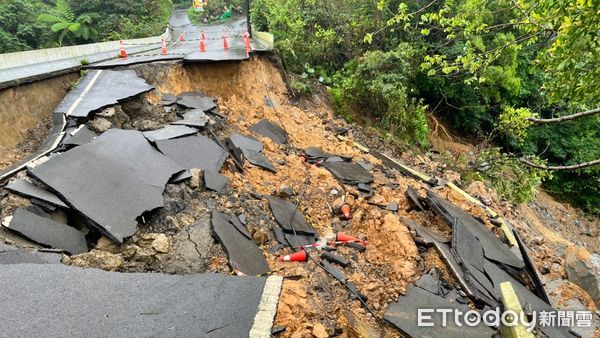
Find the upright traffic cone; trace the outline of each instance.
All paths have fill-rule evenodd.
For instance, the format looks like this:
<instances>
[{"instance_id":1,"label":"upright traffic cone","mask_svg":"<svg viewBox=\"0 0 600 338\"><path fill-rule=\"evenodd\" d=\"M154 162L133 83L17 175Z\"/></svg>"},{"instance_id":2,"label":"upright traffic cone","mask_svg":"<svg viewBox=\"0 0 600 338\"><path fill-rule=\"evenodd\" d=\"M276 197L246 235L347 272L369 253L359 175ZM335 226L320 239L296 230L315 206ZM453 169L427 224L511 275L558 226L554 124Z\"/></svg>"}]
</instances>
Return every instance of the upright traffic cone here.
<instances>
[{"instance_id":1,"label":"upright traffic cone","mask_svg":"<svg viewBox=\"0 0 600 338\"><path fill-rule=\"evenodd\" d=\"M243 36L246 50L246 53L250 53L252 49L250 37L248 32L244 32Z\"/></svg>"},{"instance_id":2,"label":"upright traffic cone","mask_svg":"<svg viewBox=\"0 0 600 338\"><path fill-rule=\"evenodd\" d=\"M206 52L206 48L205 43L204 36L202 33L200 41L200 48L199 46L200 52Z\"/></svg>"},{"instance_id":3,"label":"upright traffic cone","mask_svg":"<svg viewBox=\"0 0 600 338\"><path fill-rule=\"evenodd\" d=\"M227 37L224 29L222 33L223 42L223 46L225 50L229 49L229 46L227 41Z\"/></svg>"},{"instance_id":4,"label":"upright traffic cone","mask_svg":"<svg viewBox=\"0 0 600 338\"><path fill-rule=\"evenodd\" d=\"M179 41L181 42L185 41L184 33L182 33L184 32L180 33L179 37Z\"/></svg>"},{"instance_id":5,"label":"upright traffic cone","mask_svg":"<svg viewBox=\"0 0 600 338\"><path fill-rule=\"evenodd\" d=\"M284 261L295 262L293 261L303 262L308 260L308 254L304 249L293 254L288 255L281 257L278 258L279 261Z\"/></svg>"},{"instance_id":6,"label":"upright traffic cone","mask_svg":"<svg viewBox=\"0 0 600 338\"><path fill-rule=\"evenodd\" d=\"M124 47L124 44L122 40L120 42L120 57L123 58L127 58L127 53Z\"/></svg>"},{"instance_id":7,"label":"upright traffic cone","mask_svg":"<svg viewBox=\"0 0 600 338\"><path fill-rule=\"evenodd\" d=\"M164 38L163 37L161 44L161 54L163 55L167 55L168 53L166 45L166 42Z\"/></svg>"},{"instance_id":8,"label":"upright traffic cone","mask_svg":"<svg viewBox=\"0 0 600 338\"><path fill-rule=\"evenodd\" d=\"M349 242L362 243L366 246L367 242L361 240L355 237L351 236L348 235L341 232L338 232L336 236L336 242L348 243Z\"/></svg>"}]
</instances>

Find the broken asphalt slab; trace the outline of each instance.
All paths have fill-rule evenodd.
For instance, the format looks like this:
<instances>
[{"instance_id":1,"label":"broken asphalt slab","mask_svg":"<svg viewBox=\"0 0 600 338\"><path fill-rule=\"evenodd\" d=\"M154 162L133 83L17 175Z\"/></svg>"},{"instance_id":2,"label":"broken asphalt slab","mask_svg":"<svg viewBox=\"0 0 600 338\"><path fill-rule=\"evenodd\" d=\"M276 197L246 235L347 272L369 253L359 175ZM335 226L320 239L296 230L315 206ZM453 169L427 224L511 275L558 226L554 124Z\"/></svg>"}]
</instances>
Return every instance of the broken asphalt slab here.
<instances>
[{"instance_id":1,"label":"broken asphalt slab","mask_svg":"<svg viewBox=\"0 0 600 338\"><path fill-rule=\"evenodd\" d=\"M158 149L164 154L180 165L187 169L191 169L195 168L203 170L211 170L218 173L229 154L213 140L203 135L198 135L166 140L160 140L156 142Z\"/></svg>"},{"instance_id":2,"label":"broken asphalt slab","mask_svg":"<svg viewBox=\"0 0 600 338\"><path fill-rule=\"evenodd\" d=\"M0 265L17 264L60 264L62 257L61 253L29 250L0 243Z\"/></svg>"},{"instance_id":3,"label":"broken asphalt slab","mask_svg":"<svg viewBox=\"0 0 600 338\"><path fill-rule=\"evenodd\" d=\"M218 193L223 191L223 189L227 186L229 182L229 178L219 174L220 173L210 170L204 170L204 179L205 187L210 190L214 191Z\"/></svg>"},{"instance_id":4,"label":"broken asphalt slab","mask_svg":"<svg viewBox=\"0 0 600 338\"><path fill-rule=\"evenodd\" d=\"M56 111L69 116L79 117L83 118L88 116L91 112L116 104L121 100L129 98L152 90L155 88L147 84L145 80L137 76L134 70L115 71L107 70L97 70L88 72L85 76L57 107Z\"/></svg>"},{"instance_id":5,"label":"broken asphalt slab","mask_svg":"<svg viewBox=\"0 0 600 338\"><path fill-rule=\"evenodd\" d=\"M292 233L295 231L297 234L310 235L314 235L315 231L311 225L307 222L297 206L293 203L283 199L273 196L267 196L270 209L278 224L286 231Z\"/></svg>"},{"instance_id":6,"label":"broken asphalt slab","mask_svg":"<svg viewBox=\"0 0 600 338\"><path fill-rule=\"evenodd\" d=\"M464 312L469 309L465 305L449 301L445 298L414 285L409 287L405 295L400 297L397 301L390 304L386 310L384 315L384 319L396 327L405 335L409 337L444 337L451 338L492 337L494 330L482 324L474 327L465 325L457 326L454 320L448 320L446 327L442 326L442 316L440 312L432 313L430 322L435 323L433 326L425 326L419 325L418 314L419 309L456 309Z\"/></svg>"},{"instance_id":7,"label":"broken asphalt slab","mask_svg":"<svg viewBox=\"0 0 600 338\"><path fill-rule=\"evenodd\" d=\"M97 134L89 129L85 125L81 125L81 126L70 133L66 134L62 142L63 145L70 146L80 146L88 143L98 136Z\"/></svg>"},{"instance_id":8,"label":"broken asphalt slab","mask_svg":"<svg viewBox=\"0 0 600 338\"><path fill-rule=\"evenodd\" d=\"M162 128L156 130L143 132L143 134L149 141L153 142L171 139L195 134L199 131L197 129L179 125L167 125Z\"/></svg>"},{"instance_id":9,"label":"broken asphalt slab","mask_svg":"<svg viewBox=\"0 0 600 338\"><path fill-rule=\"evenodd\" d=\"M8 228L21 234L35 242L52 247L56 249L60 249L72 254L78 254L87 252L88 248L84 234L80 231L65 224L58 223L51 219L39 216L25 209L18 208L15 212L8 226Z\"/></svg>"},{"instance_id":10,"label":"broken asphalt slab","mask_svg":"<svg viewBox=\"0 0 600 338\"><path fill-rule=\"evenodd\" d=\"M145 212L164 206L163 191L170 178L185 169L177 164L150 145L141 132L111 129L89 143L55 156L29 171L35 177L51 188L55 192L70 206L84 216L85 220L115 242L122 242L123 238L131 236L136 230L137 223L136 218Z\"/></svg>"},{"instance_id":11,"label":"broken asphalt slab","mask_svg":"<svg viewBox=\"0 0 600 338\"><path fill-rule=\"evenodd\" d=\"M227 254L232 269L236 270L244 274L253 276L262 275L271 272L261 250L255 242L242 234L230 221L231 218L227 215L216 211L212 211L211 223L216 237L223 246L224 250Z\"/></svg>"},{"instance_id":12,"label":"broken asphalt slab","mask_svg":"<svg viewBox=\"0 0 600 338\"><path fill-rule=\"evenodd\" d=\"M55 195L31 183L21 179L11 182L3 188L20 195L37 199L54 206L62 208L68 209L67 205Z\"/></svg>"},{"instance_id":13,"label":"broken asphalt slab","mask_svg":"<svg viewBox=\"0 0 600 338\"><path fill-rule=\"evenodd\" d=\"M288 135L286 131L279 126L268 120L264 119L255 124L248 129L251 131L269 138L275 143L281 145L286 144L288 139Z\"/></svg>"},{"instance_id":14,"label":"broken asphalt slab","mask_svg":"<svg viewBox=\"0 0 600 338\"><path fill-rule=\"evenodd\" d=\"M468 213L432 192L429 190L427 200L430 206L452 227L454 223L459 222L463 225L479 240L484 251L485 257L501 263L507 264L517 268L522 268L525 266L524 262L517 257L504 243L487 228L485 224Z\"/></svg>"},{"instance_id":15,"label":"broken asphalt slab","mask_svg":"<svg viewBox=\"0 0 600 338\"><path fill-rule=\"evenodd\" d=\"M229 137L228 142L230 145L240 150L243 154L245 159L251 163L255 165L273 172L276 172L276 169L270 160L264 155L260 153L264 148L263 144L259 141L253 138L240 135L241 134L234 133Z\"/></svg>"},{"instance_id":16,"label":"broken asphalt slab","mask_svg":"<svg viewBox=\"0 0 600 338\"><path fill-rule=\"evenodd\" d=\"M177 104L190 109L196 109L202 112L205 112L213 109L217 107L215 101L215 97L210 96L197 92L187 92L179 95L177 99Z\"/></svg>"},{"instance_id":17,"label":"broken asphalt slab","mask_svg":"<svg viewBox=\"0 0 600 338\"><path fill-rule=\"evenodd\" d=\"M42 337L62 337L66 336L92 337L100 335L111 337L151 336L156 337L216 337L269 336L281 288L282 278L274 276L267 278L246 277L242 278L217 274L172 275L160 274L107 272L95 269L84 269L56 264L18 264L3 266L0 270L1 293L4 305L0 310L3 335L15 337L25 335Z\"/></svg>"},{"instance_id":18,"label":"broken asphalt slab","mask_svg":"<svg viewBox=\"0 0 600 338\"><path fill-rule=\"evenodd\" d=\"M355 163L351 162L323 162L322 166L331 172L337 179L343 183L352 185L365 184L373 182L374 178L369 172L359 165Z\"/></svg>"}]
</instances>

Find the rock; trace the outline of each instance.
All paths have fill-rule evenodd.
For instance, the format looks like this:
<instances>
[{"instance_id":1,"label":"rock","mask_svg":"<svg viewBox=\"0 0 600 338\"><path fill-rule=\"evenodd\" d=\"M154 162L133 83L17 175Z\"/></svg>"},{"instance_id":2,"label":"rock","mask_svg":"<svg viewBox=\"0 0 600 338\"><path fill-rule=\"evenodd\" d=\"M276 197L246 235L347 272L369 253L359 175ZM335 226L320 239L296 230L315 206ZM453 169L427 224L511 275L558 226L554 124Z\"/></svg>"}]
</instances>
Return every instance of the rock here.
<instances>
[{"instance_id":1,"label":"rock","mask_svg":"<svg viewBox=\"0 0 600 338\"><path fill-rule=\"evenodd\" d=\"M96 116L107 117L107 118L111 117L115 115L115 110L116 110L114 106L103 109L102 111L101 111L95 114Z\"/></svg>"},{"instance_id":2,"label":"rock","mask_svg":"<svg viewBox=\"0 0 600 338\"><path fill-rule=\"evenodd\" d=\"M189 181L189 184L190 188L195 189L201 189L203 184L203 175L202 170L195 168L194 168L190 170L192 177Z\"/></svg>"},{"instance_id":3,"label":"rock","mask_svg":"<svg viewBox=\"0 0 600 338\"><path fill-rule=\"evenodd\" d=\"M162 125L156 121L152 120L143 120L136 123L135 124L136 129L140 131L149 131L158 129L162 128Z\"/></svg>"},{"instance_id":4,"label":"rock","mask_svg":"<svg viewBox=\"0 0 600 338\"><path fill-rule=\"evenodd\" d=\"M117 254L121 252L121 247L113 243L111 240L104 236L102 236L98 241L95 248L97 250L105 251L113 254Z\"/></svg>"},{"instance_id":5,"label":"rock","mask_svg":"<svg viewBox=\"0 0 600 338\"><path fill-rule=\"evenodd\" d=\"M116 271L121 270L124 264L124 258L119 254L113 254L109 252L97 250L94 249L90 252L74 256L63 258L63 263L84 268L92 267L97 268L108 271Z\"/></svg>"},{"instance_id":6,"label":"rock","mask_svg":"<svg viewBox=\"0 0 600 338\"><path fill-rule=\"evenodd\" d=\"M169 251L170 247L170 243L169 239L166 235L162 234L158 234L152 243L152 247L156 252L161 253L166 253Z\"/></svg>"},{"instance_id":7,"label":"rock","mask_svg":"<svg viewBox=\"0 0 600 338\"><path fill-rule=\"evenodd\" d=\"M596 306L600 306L600 266L595 264L590 254L582 247L572 247L567 248L565 259L565 268L568 280L579 286L591 296Z\"/></svg>"},{"instance_id":8,"label":"rock","mask_svg":"<svg viewBox=\"0 0 600 338\"><path fill-rule=\"evenodd\" d=\"M108 120L104 118L97 118L95 119L89 123L89 127L95 131L99 133L103 133L112 127L112 123Z\"/></svg>"},{"instance_id":9,"label":"rock","mask_svg":"<svg viewBox=\"0 0 600 338\"><path fill-rule=\"evenodd\" d=\"M398 205L399 204L395 201L393 201L387 206L387 210L394 212L397 212L399 208Z\"/></svg>"},{"instance_id":10,"label":"rock","mask_svg":"<svg viewBox=\"0 0 600 338\"><path fill-rule=\"evenodd\" d=\"M312 331L312 335L317 338L325 338L329 337L329 335L324 325L320 323L315 323L313 326Z\"/></svg>"},{"instance_id":11,"label":"rock","mask_svg":"<svg viewBox=\"0 0 600 338\"><path fill-rule=\"evenodd\" d=\"M534 245L541 245L545 242L545 238L541 236L534 237L532 241Z\"/></svg>"},{"instance_id":12,"label":"rock","mask_svg":"<svg viewBox=\"0 0 600 338\"><path fill-rule=\"evenodd\" d=\"M294 192L292 188L286 185L281 185L279 188L279 195L282 196L286 196L290 197L294 196Z\"/></svg>"}]
</instances>

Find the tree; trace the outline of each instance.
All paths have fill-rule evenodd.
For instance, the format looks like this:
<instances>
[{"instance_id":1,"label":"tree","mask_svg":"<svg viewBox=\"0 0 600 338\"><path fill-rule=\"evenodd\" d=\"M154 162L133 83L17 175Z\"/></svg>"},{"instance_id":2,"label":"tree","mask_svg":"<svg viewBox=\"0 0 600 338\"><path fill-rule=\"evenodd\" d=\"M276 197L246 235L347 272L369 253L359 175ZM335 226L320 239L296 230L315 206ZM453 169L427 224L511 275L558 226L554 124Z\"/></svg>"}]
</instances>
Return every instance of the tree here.
<instances>
[{"instance_id":1,"label":"tree","mask_svg":"<svg viewBox=\"0 0 600 338\"><path fill-rule=\"evenodd\" d=\"M99 18L97 14L83 14L76 17L76 16L66 0L57 0L55 7L52 11L52 14L45 13L38 16L38 20L42 22L52 24L51 29L54 33L59 32L58 41L59 46L62 46L63 40L67 34L71 33L75 38L82 38L85 40L94 40L97 38L98 34L93 25L95 18Z\"/></svg>"}]
</instances>

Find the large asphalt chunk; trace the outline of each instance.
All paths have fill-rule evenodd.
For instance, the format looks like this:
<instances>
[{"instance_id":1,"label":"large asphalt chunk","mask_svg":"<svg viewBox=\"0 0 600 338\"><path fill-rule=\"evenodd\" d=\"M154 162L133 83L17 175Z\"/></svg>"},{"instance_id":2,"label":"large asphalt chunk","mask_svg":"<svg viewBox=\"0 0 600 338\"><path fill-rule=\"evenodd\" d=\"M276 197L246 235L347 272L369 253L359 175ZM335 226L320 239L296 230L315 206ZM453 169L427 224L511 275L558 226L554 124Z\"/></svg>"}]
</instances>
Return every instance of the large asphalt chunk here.
<instances>
[{"instance_id":1,"label":"large asphalt chunk","mask_svg":"<svg viewBox=\"0 0 600 338\"><path fill-rule=\"evenodd\" d=\"M173 175L186 169L177 164L150 145L141 132L111 129L89 143L53 157L46 162L30 170L30 173L48 186L73 208L83 215L87 222L96 227L108 237L117 242L122 242L123 238L130 236L136 231L136 218L147 211L164 206L162 193L166 184Z\"/></svg>"},{"instance_id":2,"label":"large asphalt chunk","mask_svg":"<svg viewBox=\"0 0 600 338\"><path fill-rule=\"evenodd\" d=\"M2 335L9 337L27 336L36 337L133 337L228 337L269 336L272 324L272 317L256 315L266 309L275 310L281 287L281 278L275 276L267 278L246 277L242 278L220 274L171 275L154 273L124 273L108 272L96 269L85 269L57 264L19 264L3 266L0 270L0 282L3 305L0 310L0 319L2 323Z\"/></svg>"},{"instance_id":3,"label":"large asphalt chunk","mask_svg":"<svg viewBox=\"0 0 600 338\"><path fill-rule=\"evenodd\" d=\"M288 135L286 131L279 126L268 120L264 119L256 124L249 128L249 130L270 138L274 142L281 145L286 144L288 139Z\"/></svg>"},{"instance_id":4,"label":"large asphalt chunk","mask_svg":"<svg viewBox=\"0 0 600 338\"><path fill-rule=\"evenodd\" d=\"M361 166L355 163L351 162L326 162L328 161L322 163L322 166L330 171L337 179L343 183L347 184L356 185L363 183L364 184L373 182L374 178L370 173Z\"/></svg>"},{"instance_id":5,"label":"large asphalt chunk","mask_svg":"<svg viewBox=\"0 0 600 338\"><path fill-rule=\"evenodd\" d=\"M216 108L215 97L210 96L197 92L188 92L180 94L178 98L177 104L192 109L197 109L204 112Z\"/></svg>"},{"instance_id":6,"label":"large asphalt chunk","mask_svg":"<svg viewBox=\"0 0 600 338\"><path fill-rule=\"evenodd\" d=\"M230 217L217 211L213 211L211 221L215 235L222 245L228 256L231 267L247 275L262 275L268 273L270 270L260 249L254 241L244 236L230 221Z\"/></svg>"},{"instance_id":7,"label":"large asphalt chunk","mask_svg":"<svg viewBox=\"0 0 600 338\"><path fill-rule=\"evenodd\" d=\"M164 154L185 168L190 169L196 168L204 170L211 170L215 172L219 172L228 155L228 153L218 145L215 141L203 135L199 135L167 140L160 140L156 142L159 150Z\"/></svg>"},{"instance_id":8,"label":"large asphalt chunk","mask_svg":"<svg viewBox=\"0 0 600 338\"><path fill-rule=\"evenodd\" d=\"M294 230L297 234L314 235L315 231L311 225L307 222L295 204L286 200L273 196L268 196L269 206L276 220L285 231L294 233Z\"/></svg>"},{"instance_id":9,"label":"large asphalt chunk","mask_svg":"<svg viewBox=\"0 0 600 338\"><path fill-rule=\"evenodd\" d=\"M62 255L57 252L45 252L20 248L0 243L0 265L19 264L61 264Z\"/></svg>"},{"instance_id":10,"label":"large asphalt chunk","mask_svg":"<svg viewBox=\"0 0 600 338\"><path fill-rule=\"evenodd\" d=\"M143 132L143 134L148 140L153 142L161 140L165 140L185 136L196 134L199 130L183 125L167 125L162 128L156 130Z\"/></svg>"},{"instance_id":11,"label":"large asphalt chunk","mask_svg":"<svg viewBox=\"0 0 600 338\"><path fill-rule=\"evenodd\" d=\"M426 323L436 323L432 326L427 326L419 325L419 309L427 309L431 311L438 309L456 309L464 312L468 310L467 306L457 303L453 303L442 297L416 286L410 286L405 295L400 297L397 301L390 304L386 310L384 315L384 319L399 329L406 337L448 337L446 338L491 337L495 331L481 323L475 327L464 325L458 326L452 319L446 320L447 326L442 326L442 317L441 313L426 312L425 314L432 317Z\"/></svg>"},{"instance_id":12,"label":"large asphalt chunk","mask_svg":"<svg viewBox=\"0 0 600 338\"><path fill-rule=\"evenodd\" d=\"M253 138L240 135L241 134L234 133L229 137L229 141L232 146L239 149L243 153L246 160L255 165L273 172L276 172L276 169L269 159L264 155L260 153L264 147L262 143L257 140Z\"/></svg>"},{"instance_id":13,"label":"large asphalt chunk","mask_svg":"<svg viewBox=\"0 0 600 338\"><path fill-rule=\"evenodd\" d=\"M64 208L68 208L68 206L55 195L35 185L24 180L17 180L8 184L5 189L9 190L17 194L37 199L50 204L54 206Z\"/></svg>"},{"instance_id":14,"label":"large asphalt chunk","mask_svg":"<svg viewBox=\"0 0 600 338\"><path fill-rule=\"evenodd\" d=\"M86 117L92 112L118 103L118 101L132 97L152 90L155 88L147 84L145 80L137 76L134 70L115 71L107 70L95 70L89 72L65 98L56 109L56 112L64 113L68 116L81 117Z\"/></svg>"},{"instance_id":15,"label":"large asphalt chunk","mask_svg":"<svg viewBox=\"0 0 600 338\"><path fill-rule=\"evenodd\" d=\"M61 249L72 254L77 254L87 252L88 250L84 234L78 230L71 227L65 224L58 223L51 219L39 216L25 209L17 209L14 214L8 226L9 229L13 230L38 243L52 247L52 248Z\"/></svg>"},{"instance_id":16,"label":"large asphalt chunk","mask_svg":"<svg viewBox=\"0 0 600 338\"><path fill-rule=\"evenodd\" d=\"M501 263L507 264L517 268L522 268L525 266L524 262L520 259L497 237L487 228L485 224L468 213L432 192L428 191L427 201L434 210L451 225L455 223L460 222L465 228L478 239L484 251L485 257Z\"/></svg>"}]
</instances>

